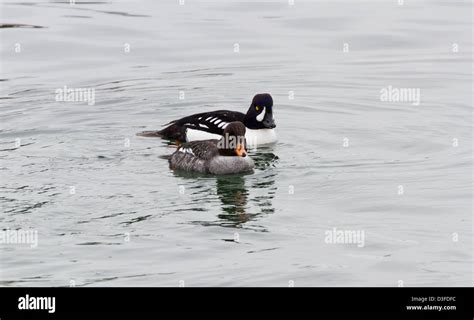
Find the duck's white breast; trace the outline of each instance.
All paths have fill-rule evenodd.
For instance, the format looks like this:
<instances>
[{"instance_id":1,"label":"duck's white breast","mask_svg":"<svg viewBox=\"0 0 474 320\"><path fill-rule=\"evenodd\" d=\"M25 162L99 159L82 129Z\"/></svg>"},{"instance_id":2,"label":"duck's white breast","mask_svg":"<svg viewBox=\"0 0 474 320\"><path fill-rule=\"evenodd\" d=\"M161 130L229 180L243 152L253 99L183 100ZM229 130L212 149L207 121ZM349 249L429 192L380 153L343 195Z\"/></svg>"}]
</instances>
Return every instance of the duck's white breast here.
<instances>
[{"instance_id":1,"label":"duck's white breast","mask_svg":"<svg viewBox=\"0 0 474 320\"><path fill-rule=\"evenodd\" d=\"M254 147L258 145L268 144L273 143L277 141L277 136L274 129L248 129L247 127L246 131L246 135L245 135L248 147Z\"/></svg>"}]
</instances>

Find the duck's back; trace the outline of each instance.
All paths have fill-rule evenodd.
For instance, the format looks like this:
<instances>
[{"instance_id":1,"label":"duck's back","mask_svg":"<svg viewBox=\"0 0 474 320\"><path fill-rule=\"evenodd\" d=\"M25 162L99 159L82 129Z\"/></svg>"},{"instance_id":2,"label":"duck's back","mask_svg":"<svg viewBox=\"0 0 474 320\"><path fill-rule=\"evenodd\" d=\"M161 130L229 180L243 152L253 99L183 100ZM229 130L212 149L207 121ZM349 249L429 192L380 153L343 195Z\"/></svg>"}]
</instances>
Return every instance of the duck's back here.
<instances>
[{"instance_id":1,"label":"duck's back","mask_svg":"<svg viewBox=\"0 0 474 320\"><path fill-rule=\"evenodd\" d=\"M217 140L209 140L205 141L196 141L183 144L171 155L169 161L171 169L176 170L191 171L204 173L209 172L209 161L218 154L217 144Z\"/></svg>"}]
</instances>

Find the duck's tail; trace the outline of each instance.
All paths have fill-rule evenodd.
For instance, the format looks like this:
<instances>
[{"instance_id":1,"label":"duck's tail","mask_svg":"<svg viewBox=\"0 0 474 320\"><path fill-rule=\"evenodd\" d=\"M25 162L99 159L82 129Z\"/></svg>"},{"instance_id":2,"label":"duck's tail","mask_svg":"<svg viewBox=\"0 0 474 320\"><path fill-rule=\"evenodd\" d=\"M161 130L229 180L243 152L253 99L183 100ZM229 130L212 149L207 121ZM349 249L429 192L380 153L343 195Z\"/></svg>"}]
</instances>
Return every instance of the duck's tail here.
<instances>
[{"instance_id":1,"label":"duck's tail","mask_svg":"<svg viewBox=\"0 0 474 320\"><path fill-rule=\"evenodd\" d=\"M171 159L172 155L162 155L158 157L161 159L168 160L169 161Z\"/></svg>"},{"instance_id":2,"label":"duck's tail","mask_svg":"<svg viewBox=\"0 0 474 320\"><path fill-rule=\"evenodd\" d=\"M137 136L150 137L164 137L161 131L144 131L136 134Z\"/></svg>"},{"instance_id":3,"label":"duck's tail","mask_svg":"<svg viewBox=\"0 0 474 320\"><path fill-rule=\"evenodd\" d=\"M137 132L137 136L150 137L160 137L165 139L181 141L181 142L185 142L186 140L186 127L177 123L173 122L170 122L164 129L157 131L145 131L138 133Z\"/></svg>"}]
</instances>

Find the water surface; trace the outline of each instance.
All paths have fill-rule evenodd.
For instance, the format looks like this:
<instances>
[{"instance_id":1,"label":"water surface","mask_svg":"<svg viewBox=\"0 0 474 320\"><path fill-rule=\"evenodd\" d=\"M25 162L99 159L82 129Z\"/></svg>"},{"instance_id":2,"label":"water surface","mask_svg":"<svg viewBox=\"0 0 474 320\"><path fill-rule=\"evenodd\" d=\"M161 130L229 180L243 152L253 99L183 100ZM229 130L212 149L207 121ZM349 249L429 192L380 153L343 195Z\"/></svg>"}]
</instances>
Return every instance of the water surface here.
<instances>
[{"instance_id":1,"label":"water surface","mask_svg":"<svg viewBox=\"0 0 474 320\"><path fill-rule=\"evenodd\" d=\"M76 286L179 286L248 286L400 286L472 286L472 4L468 1L407 1L401 6L395 1L296 1L292 7L287 1L246 2L188 1L181 7L178 1L133 1L70 3L51 1L3 1L1 7L0 178L1 229L37 229L39 246L0 244L0 284L4 286L69 286L73 280ZM173 153L173 147L159 139L136 137L136 132L155 129L177 117L213 109L230 109L245 112L255 92L271 92L279 142L250 152L258 167L250 174L217 177L175 174L161 157ZM420 104L380 101L380 90L389 86L420 89ZM95 104L55 101L56 88L95 88ZM326 243L326 230L364 230L365 245Z\"/></svg>"}]
</instances>

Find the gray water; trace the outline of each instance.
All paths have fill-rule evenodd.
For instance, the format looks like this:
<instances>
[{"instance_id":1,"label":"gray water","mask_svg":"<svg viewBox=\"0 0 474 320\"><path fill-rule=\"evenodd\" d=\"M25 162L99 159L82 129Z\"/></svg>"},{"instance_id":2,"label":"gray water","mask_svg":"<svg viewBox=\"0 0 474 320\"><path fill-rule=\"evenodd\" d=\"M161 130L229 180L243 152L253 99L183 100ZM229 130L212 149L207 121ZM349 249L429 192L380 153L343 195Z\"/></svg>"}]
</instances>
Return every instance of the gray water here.
<instances>
[{"instance_id":1,"label":"gray water","mask_svg":"<svg viewBox=\"0 0 474 320\"><path fill-rule=\"evenodd\" d=\"M37 244L0 243L0 285L11 286L472 286L472 21L470 1L382 1L296 1L292 6L286 0L261 2L209 1L121 1L79 3L1 1L1 9L0 180L0 228L37 231ZM271 92L279 142L250 152L257 165L252 174L217 177L174 174L161 157L176 150L161 139L136 137L138 131L158 129L166 122L189 114L216 109L246 111L255 92ZM94 88L96 103L55 101L57 88ZM421 101L382 101L381 90L389 87L419 89ZM356 242L331 243L326 236L333 228L365 235Z\"/></svg>"}]
</instances>

